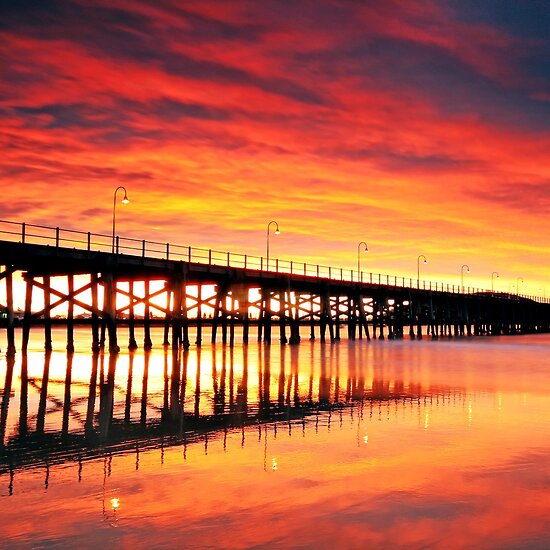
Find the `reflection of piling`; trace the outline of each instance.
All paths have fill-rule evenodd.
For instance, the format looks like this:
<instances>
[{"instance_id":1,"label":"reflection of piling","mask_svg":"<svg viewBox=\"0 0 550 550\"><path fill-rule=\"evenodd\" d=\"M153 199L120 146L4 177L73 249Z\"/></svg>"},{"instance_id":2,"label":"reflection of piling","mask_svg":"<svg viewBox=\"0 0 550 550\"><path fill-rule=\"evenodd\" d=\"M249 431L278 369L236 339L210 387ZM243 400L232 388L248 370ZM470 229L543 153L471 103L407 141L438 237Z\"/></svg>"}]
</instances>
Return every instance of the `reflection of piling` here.
<instances>
[{"instance_id":1,"label":"reflection of piling","mask_svg":"<svg viewBox=\"0 0 550 550\"><path fill-rule=\"evenodd\" d=\"M4 448L4 440L6 431L8 412L11 391L14 367L15 361L13 356L8 356L7 360L6 371L0 414L0 448Z\"/></svg>"},{"instance_id":2,"label":"reflection of piling","mask_svg":"<svg viewBox=\"0 0 550 550\"><path fill-rule=\"evenodd\" d=\"M69 427L69 415L71 407L71 392L72 370L73 354L68 352L67 357L67 361L65 378L64 391L63 407L62 426L62 433L65 437L67 435Z\"/></svg>"},{"instance_id":3,"label":"reflection of piling","mask_svg":"<svg viewBox=\"0 0 550 550\"><path fill-rule=\"evenodd\" d=\"M94 427L94 416L96 396L97 382L98 373L99 355L97 352L92 355L92 367L91 371L89 388L88 397L87 414L86 415L85 428L87 432L92 432Z\"/></svg>"},{"instance_id":4,"label":"reflection of piling","mask_svg":"<svg viewBox=\"0 0 550 550\"><path fill-rule=\"evenodd\" d=\"M27 435L28 431L28 359L26 354L22 355L21 372L20 379L21 377L20 402L19 427L19 435L23 438Z\"/></svg>"},{"instance_id":5,"label":"reflection of piling","mask_svg":"<svg viewBox=\"0 0 550 550\"><path fill-rule=\"evenodd\" d=\"M40 390L40 394L37 418L36 431L37 434L41 434L44 432L47 401L48 388L51 353L46 349L44 363L42 381Z\"/></svg>"}]
</instances>

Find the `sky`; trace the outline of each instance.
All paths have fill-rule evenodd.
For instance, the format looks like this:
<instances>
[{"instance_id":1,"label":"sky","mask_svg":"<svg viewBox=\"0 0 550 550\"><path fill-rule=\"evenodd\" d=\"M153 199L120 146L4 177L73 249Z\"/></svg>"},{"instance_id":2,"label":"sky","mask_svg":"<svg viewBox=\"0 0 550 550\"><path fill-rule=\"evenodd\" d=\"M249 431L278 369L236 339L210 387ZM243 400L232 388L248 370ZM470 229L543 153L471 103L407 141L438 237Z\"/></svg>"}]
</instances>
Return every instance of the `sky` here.
<instances>
[{"instance_id":1,"label":"sky","mask_svg":"<svg viewBox=\"0 0 550 550\"><path fill-rule=\"evenodd\" d=\"M131 203L117 206L117 231L119 235L258 255L265 254L267 222L277 220L282 234L271 239L271 257L351 268L357 264L357 243L366 241L370 252L362 257L363 270L415 278L419 253L428 257L420 277L459 284L462 264L469 265L466 284L490 289L492 271L500 274L494 288L508 292L522 276L521 293L550 295L550 65L550 10L544 1L473 0L407 1L216 1L0 0L0 219L110 234L115 187L125 185Z\"/></svg>"}]
</instances>

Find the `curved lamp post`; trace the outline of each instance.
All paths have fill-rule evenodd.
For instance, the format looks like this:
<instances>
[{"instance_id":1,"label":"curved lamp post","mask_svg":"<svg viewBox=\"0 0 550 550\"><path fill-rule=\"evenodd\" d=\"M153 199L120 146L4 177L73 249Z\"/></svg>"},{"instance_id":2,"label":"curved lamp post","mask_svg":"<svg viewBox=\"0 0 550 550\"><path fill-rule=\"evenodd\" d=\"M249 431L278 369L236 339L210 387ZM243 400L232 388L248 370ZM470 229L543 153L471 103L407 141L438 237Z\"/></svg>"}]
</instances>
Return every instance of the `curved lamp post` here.
<instances>
[{"instance_id":1,"label":"curved lamp post","mask_svg":"<svg viewBox=\"0 0 550 550\"><path fill-rule=\"evenodd\" d=\"M280 232L279 227L277 222L273 220L268 223L267 227L266 246L266 260L267 267L266 265L266 270L269 270L270 245L270 228L272 224L274 224L276 228L275 229L274 234L279 236Z\"/></svg>"},{"instance_id":2,"label":"curved lamp post","mask_svg":"<svg viewBox=\"0 0 550 550\"><path fill-rule=\"evenodd\" d=\"M491 284L493 294L494 292L494 277L496 276L497 280L499 277L499 273L495 271L491 273Z\"/></svg>"},{"instance_id":3,"label":"curved lamp post","mask_svg":"<svg viewBox=\"0 0 550 550\"><path fill-rule=\"evenodd\" d=\"M468 265L465 264L461 266L461 287L463 292L464 290L464 268L467 268L467 273L470 273L470 269Z\"/></svg>"},{"instance_id":4,"label":"curved lamp post","mask_svg":"<svg viewBox=\"0 0 550 550\"><path fill-rule=\"evenodd\" d=\"M362 280L361 279L361 264L360 260L361 246L364 245L364 252L368 252L368 247L366 242L362 241L358 244L357 251L357 263L358 277L358 281Z\"/></svg>"},{"instance_id":5,"label":"curved lamp post","mask_svg":"<svg viewBox=\"0 0 550 550\"><path fill-rule=\"evenodd\" d=\"M417 288L419 287L420 273L420 259L423 258L423 264L427 264L427 260L425 256L421 254L421 255L418 256L417 261Z\"/></svg>"},{"instance_id":6,"label":"curved lamp post","mask_svg":"<svg viewBox=\"0 0 550 550\"><path fill-rule=\"evenodd\" d=\"M124 190L124 196L121 202L124 204L126 204L130 202L128 198L127 191L124 186L120 186L115 189L113 197L113 205L112 228L112 252L116 251L115 250L115 238L116 216L116 200L117 194L119 190Z\"/></svg>"},{"instance_id":7,"label":"curved lamp post","mask_svg":"<svg viewBox=\"0 0 550 550\"><path fill-rule=\"evenodd\" d=\"M517 280L516 289L518 296L519 294L519 284L524 282L524 279L522 277L518 277Z\"/></svg>"}]
</instances>

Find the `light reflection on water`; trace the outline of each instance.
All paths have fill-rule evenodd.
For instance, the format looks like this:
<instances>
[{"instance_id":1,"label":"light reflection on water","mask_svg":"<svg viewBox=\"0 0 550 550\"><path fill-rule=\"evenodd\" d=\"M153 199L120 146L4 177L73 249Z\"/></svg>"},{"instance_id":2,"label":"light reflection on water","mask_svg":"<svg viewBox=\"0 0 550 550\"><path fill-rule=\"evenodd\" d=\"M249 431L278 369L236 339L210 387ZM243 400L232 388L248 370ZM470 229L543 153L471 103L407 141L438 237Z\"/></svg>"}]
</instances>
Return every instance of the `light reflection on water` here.
<instances>
[{"instance_id":1,"label":"light reflection on water","mask_svg":"<svg viewBox=\"0 0 550 550\"><path fill-rule=\"evenodd\" d=\"M293 346L204 347L174 353L162 348L110 356L80 352L69 358L62 350L45 356L40 339L33 340L26 360L19 355L12 364L0 359L1 420L0 477L0 533L8 546L95 546L102 542L149 547L371 547L549 547L550 539L548 490L550 486L550 398L549 335L428 341L309 343ZM77 349L86 350L89 333L77 330ZM62 331L58 331L57 348L63 349Z\"/></svg>"}]
</instances>

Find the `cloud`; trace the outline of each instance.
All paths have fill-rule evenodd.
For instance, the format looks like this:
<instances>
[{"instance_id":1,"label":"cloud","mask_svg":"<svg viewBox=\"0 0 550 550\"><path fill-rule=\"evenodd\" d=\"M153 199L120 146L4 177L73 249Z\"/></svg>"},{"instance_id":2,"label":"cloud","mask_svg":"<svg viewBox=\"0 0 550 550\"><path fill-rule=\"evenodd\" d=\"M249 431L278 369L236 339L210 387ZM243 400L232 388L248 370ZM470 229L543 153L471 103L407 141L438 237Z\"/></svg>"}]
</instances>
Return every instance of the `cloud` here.
<instances>
[{"instance_id":1,"label":"cloud","mask_svg":"<svg viewBox=\"0 0 550 550\"><path fill-rule=\"evenodd\" d=\"M132 202L133 215L121 227L142 239L151 227L165 241L184 232L190 244L234 245L233 230L241 237L240 246L258 254L263 248L253 230L275 216L285 226L286 252L354 265L353 246L342 253L343 241L368 239L373 245L372 268L408 266L409 250L421 244L440 274L454 271L453 255L467 252L481 263L479 271L538 271L541 285L550 270L540 250L523 260L517 252L549 232L547 187L550 179L550 103L547 99L550 39L542 31L547 17L536 1L523 11L510 4L463 2L285 2L280 0L196 3L129 1L27 0L3 3L0 27L0 55L3 60L0 99L1 146L0 181L11 190L1 207L10 217L46 221L59 215L59 210L72 212L75 223L102 226L104 201L118 184L128 185L137 200ZM57 196L69 185L77 196L94 191L86 205L64 195L60 203L44 204L42 196ZM481 251L500 251L493 259Z\"/></svg>"}]
</instances>

